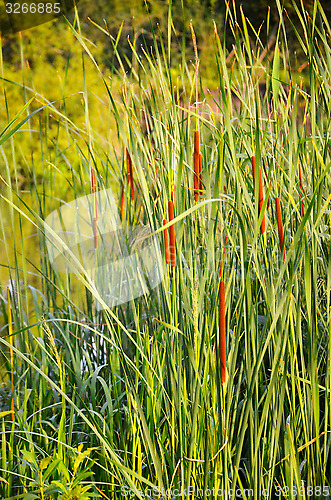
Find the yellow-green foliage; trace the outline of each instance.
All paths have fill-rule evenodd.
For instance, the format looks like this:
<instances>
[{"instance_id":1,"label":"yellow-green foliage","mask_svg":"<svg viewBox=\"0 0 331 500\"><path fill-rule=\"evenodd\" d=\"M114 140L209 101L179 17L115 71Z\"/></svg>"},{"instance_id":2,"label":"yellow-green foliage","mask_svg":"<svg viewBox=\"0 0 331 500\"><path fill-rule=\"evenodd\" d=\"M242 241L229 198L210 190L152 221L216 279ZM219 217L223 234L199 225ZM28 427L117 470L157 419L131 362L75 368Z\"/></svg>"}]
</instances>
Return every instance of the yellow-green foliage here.
<instances>
[{"instance_id":1,"label":"yellow-green foliage","mask_svg":"<svg viewBox=\"0 0 331 500\"><path fill-rule=\"evenodd\" d=\"M25 124L15 136L14 142L8 141L3 145L3 154L7 160L12 181L17 181L18 187L28 189L31 183L49 182L51 173L55 168L59 173L56 177L55 188L58 195L64 194L69 187L66 178L70 164L77 172L81 167L76 145L86 151L87 131L89 125L93 131L94 136L105 143L109 134L111 123L107 104L105 104L106 90L98 72L89 58L84 55L82 48L64 21L58 20L12 36L10 40L5 41L5 55L2 66L2 75L0 101L0 123L4 126L24 105L32 96L36 97L25 113L25 117L48 103L53 103L36 114ZM98 57L100 49L93 47L93 56ZM32 164L35 178L32 177ZM87 114L87 109L94 111Z\"/></svg>"}]
</instances>

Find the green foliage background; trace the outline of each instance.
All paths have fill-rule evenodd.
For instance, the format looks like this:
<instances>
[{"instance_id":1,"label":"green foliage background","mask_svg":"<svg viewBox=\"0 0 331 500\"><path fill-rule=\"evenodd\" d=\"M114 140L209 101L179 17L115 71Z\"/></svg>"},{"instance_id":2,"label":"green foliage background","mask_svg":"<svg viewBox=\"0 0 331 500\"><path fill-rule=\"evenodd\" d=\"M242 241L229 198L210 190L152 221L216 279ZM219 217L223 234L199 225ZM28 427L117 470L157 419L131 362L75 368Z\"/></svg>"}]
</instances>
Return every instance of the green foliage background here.
<instances>
[{"instance_id":1,"label":"green foliage background","mask_svg":"<svg viewBox=\"0 0 331 500\"><path fill-rule=\"evenodd\" d=\"M121 82L116 82L117 61L110 39L93 24L96 23L111 33L114 42L119 35L119 44L122 54L131 61L132 57L131 42L140 54L143 46L150 47L153 41L153 32L164 36L169 28L168 23L169 8L172 15L172 27L177 34L172 61L174 76L178 73L183 48L194 57L189 24L193 24L197 38L200 60L200 68L204 79L202 83L212 89L217 86L215 76L217 71L214 54L210 49L213 36L213 19L221 34L227 5L224 1L176 0L170 4L168 0L137 1L133 0L100 0L96 2L81 0L77 5L82 24L81 28L101 71L109 80L113 93ZM85 121L85 106L81 96L84 91L81 69L83 53L81 47L63 20L57 20L15 35L4 35L2 39L2 57L1 64L2 88L0 96L0 124L5 125L35 93L36 100L27 113L42 104L55 101L59 110L65 113L79 129L83 129ZM68 163L74 166L77 159L74 148L68 147L67 134L49 110L45 109L29 121L29 133L20 133L19 141L20 147L14 151L9 142L3 148L10 170L17 175L13 180L19 189L29 189L32 183L45 181L45 154L48 163L52 163L64 173L63 182L57 183L58 195L65 195L68 185L65 176L68 170ZM105 116L103 109L104 87L93 69L93 64L87 57L84 62L87 87L96 89L88 95L89 107L95 111L89 118L91 127L105 145L116 141L110 116ZM259 0L254 2L242 1L242 8L251 25L252 44L258 43L257 32L263 44L270 34L275 35L274 30L279 22L276 1ZM40 131L44 131L55 146L45 151L46 145L40 142ZM295 11L291 1L286 0L282 3L293 20ZM28 163L32 159L37 178L31 179ZM232 35L228 32L226 36L229 53L231 51ZM293 37L291 51L300 50ZM307 9L312 9L312 0L303 3ZM270 4L269 28L265 21ZM326 12L330 13L328 2L324 1ZM237 6L237 14L240 19L240 7ZM293 30L288 22L287 31Z\"/></svg>"}]
</instances>

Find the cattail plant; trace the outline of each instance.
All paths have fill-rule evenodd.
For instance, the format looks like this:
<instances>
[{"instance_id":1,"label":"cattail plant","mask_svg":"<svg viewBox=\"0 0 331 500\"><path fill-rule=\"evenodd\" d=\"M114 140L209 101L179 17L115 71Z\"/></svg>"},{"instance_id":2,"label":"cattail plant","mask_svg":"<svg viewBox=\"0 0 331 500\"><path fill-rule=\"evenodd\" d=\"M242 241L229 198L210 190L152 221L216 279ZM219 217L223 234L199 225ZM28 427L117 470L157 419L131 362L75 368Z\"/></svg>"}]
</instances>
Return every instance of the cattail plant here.
<instances>
[{"instance_id":1,"label":"cattail plant","mask_svg":"<svg viewBox=\"0 0 331 500\"><path fill-rule=\"evenodd\" d=\"M227 243L228 239L228 236L226 236L223 248L222 258L220 270L220 278L222 279L224 271L224 267L225 253Z\"/></svg>"},{"instance_id":2,"label":"cattail plant","mask_svg":"<svg viewBox=\"0 0 331 500\"><path fill-rule=\"evenodd\" d=\"M304 191L303 189L302 174L301 165L299 161L298 167L299 171L299 175L300 191L301 209L301 213L303 218L304 216L305 211L304 213L303 195Z\"/></svg>"},{"instance_id":3,"label":"cattail plant","mask_svg":"<svg viewBox=\"0 0 331 500\"><path fill-rule=\"evenodd\" d=\"M124 207L124 184L122 184L121 196L120 207L120 214L121 222L123 221Z\"/></svg>"},{"instance_id":4,"label":"cattail plant","mask_svg":"<svg viewBox=\"0 0 331 500\"><path fill-rule=\"evenodd\" d=\"M263 187L262 174L261 167L259 167L259 197L258 204L259 208L258 213L260 215L262 208L264 199L263 196ZM255 184L255 156L252 156L252 164L253 180ZM262 219L261 226L261 230L262 234L265 233L265 227L266 229L265 220L265 216L264 214Z\"/></svg>"},{"instance_id":5,"label":"cattail plant","mask_svg":"<svg viewBox=\"0 0 331 500\"><path fill-rule=\"evenodd\" d=\"M279 240L280 250L283 251L283 259L285 262L285 253L284 242L283 227L281 209L280 201L279 197L276 197L276 211L278 230Z\"/></svg>"},{"instance_id":6,"label":"cattail plant","mask_svg":"<svg viewBox=\"0 0 331 500\"><path fill-rule=\"evenodd\" d=\"M175 242L175 234L174 225L172 224L169 228L170 249L170 259L171 267L174 268L176 264ZM170 200L168 202L168 206L169 222L171 222L174 218L174 211L173 202L174 201Z\"/></svg>"},{"instance_id":7,"label":"cattail plant","mask_svg":"<svg viewBox=\"0 0 331 500\"><path fill-rule=\"evenodd\" d=\"M130 155L128 149L126 149L127 170L128 180L128 182L130 186L131 198L133 202L134 200L134 192L133 173L132 160Z\"/></svg>"},{"instance_id":8,"label":"cattail plant","mask_svg":"<svg viewBox=\"0 0 331 500\"><path fill-rule=\"evenodd\" d=\"M202 193L202 155L200 152L199 157L199 190L200 196Z\"/></svg>"},{"instance_id":9,"label":"cattail plant","mask_svg":"<svg viewBox=\"0 0 331 500\"><path fill-rule=\"evenodd\" d=\"M199 130L195 130L194 137L194 197L196 202L198 201L199 197L199 192L200 170L200 151L199 134Z\"/></svg>"},{"instance_id":10,"label":"cattail plant","mask_svg":"<svg viewBox=\"0 0 331 500\"><path fill-rule=\"evenodd\" d=\"M169 243L168 232L166 228L164 231L164 239L165 253L165 257L166 263L168 266L169 262ZM163 225L165 225L167 224L167 220L165 218L163 221Z\"/></svg>"}]
</instances>

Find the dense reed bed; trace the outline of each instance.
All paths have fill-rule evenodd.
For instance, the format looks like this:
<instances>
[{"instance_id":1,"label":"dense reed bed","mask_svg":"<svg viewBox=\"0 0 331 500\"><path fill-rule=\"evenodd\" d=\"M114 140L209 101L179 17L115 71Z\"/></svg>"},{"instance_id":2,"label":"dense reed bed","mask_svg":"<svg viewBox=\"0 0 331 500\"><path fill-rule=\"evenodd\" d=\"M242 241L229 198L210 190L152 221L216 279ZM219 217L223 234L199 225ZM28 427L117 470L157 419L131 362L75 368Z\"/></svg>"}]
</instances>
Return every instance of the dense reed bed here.
<instances>
[{"instance_id":1,"label":"dense reed bed","mask_svg":"<svg viewBox=\"0 0 331 500\"><path fill-rule=\"evenodd\" d=\"M47 95L41 96L33 117L28 105L0 136L0 142L15 141L20 125L32 126L39 115L58 120L58 128L67 132L68 148L75 148L80 167L60 172L67 153L45 145L55 143L41 124L37 133L52 180L44 185L33 184L31 202L27 204L11 178L2 169L2 228L6 246L5 216L16 234L14 263L9 264L12 285L8 293L3 288L1 298L4 327L0 341L4 359L2 368L0 493L2 499L147 498L171 498L183 491L189 499L222 498L330 498L331 366L330 148L331 74L330 43L331 29L317 1L312 20L299 5L295 25L304 56L304 72L297 72L283 28L285 14L279 9L280 22L275 43L264 48L244 16L237 19L230 6L226 17L237 41L230 55L218 30L212 25L216 92L209 92L199 71L197 44L195 65L185 59L185 46L181 68L171 67L170 39L173 35L170 10L168 41L155 36L153 47L145 47L128 62L117 52L119 66L112 79L100 71L77 19L69 27L84 50L83 59L91 58L108 94L104 114L113 117L109 138L96 136L89 125L89 95L92 91L87 78L82 93L86 119L84 127L71 123L58 103L47 103ZM124 305L98 310L95 301L100 299L98 290L87 274L67 275L53 271L47 257L43 220L61 201L52 198L52 188L64 174L71 187L71 199L112 186L124 227L146 224L159 239L163 261L164 281L150 293ZM17 231L27 219L38 234L33 267L25 259L24 230ZM39 286L31 285L32 274L40 277ZM25 157L33 176L33 160ZM25 89L28 103L34 94ZM113 85L121 80L120 93Z\"/></svg>"}]
</instances>

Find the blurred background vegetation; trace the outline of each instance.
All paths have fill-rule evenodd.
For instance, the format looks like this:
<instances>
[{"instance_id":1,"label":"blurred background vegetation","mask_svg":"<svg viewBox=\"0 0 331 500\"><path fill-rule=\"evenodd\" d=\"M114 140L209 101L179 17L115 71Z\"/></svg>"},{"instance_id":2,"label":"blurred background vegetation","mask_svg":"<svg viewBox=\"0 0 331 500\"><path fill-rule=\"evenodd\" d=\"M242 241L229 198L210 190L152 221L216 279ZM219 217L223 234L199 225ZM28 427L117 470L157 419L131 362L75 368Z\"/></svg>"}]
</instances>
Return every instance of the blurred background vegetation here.
<instances>
[{"instance_id":1,"label":"blurred background vegetation","mask_svg":"<svg viewBox=\"0 0 331 500\"><path fill-rule=\"evenodd\" d=\"M202 85L216 91L216 62L211 42L214 37L213 20L220 34L226 33L226 46L231 60L233 33L225 21L226 11L226 1L207 0L175 0L169 4L169 0L99 0L94 2L80 0L78 7L82 33L86 42L105 77L110 78L113 93L120 82L116 82L117 60L114 56L114 48L110 39L97 25L112 34L114 44L117 37L121 54L132 60L131 42L139 52L152 45L153 37L158 37L158 31L164 37L167 33L169 8L172 14L172 65L175 77L179 72L183 43L187 54L192 54L192 68L194 55L189 24L193 24L197 39L200 61L200 73L202 77ZM0 95L0 123L4 126L35 93L36 99L26 112L30 112L46 103L42 96L50 102L63 100L58 109L66 114L77 127L85 128L85 108L82 96L84 89L83 74L81 70L83 52L82 48L64 21L56 20L14 35L2 35L2 57L1 61L2 91ZM20 133L18 138L20 146L13 151L10 143L4 144L4 152L18 189L30 189L32 183L45 181L45 166L41 156L46 145L37 140L38 134L47 127L47 137L54 146L53 156L48 161L61 162L64 173L69 162L75 162L76 154L71 157L67 142L66 131L58 128L58 121L47 109L35 115L28 123L30 133ZM248 21L252 45L262 45L269 44L271 58L279 20L277 0L265 0L251 1L245 0L235 6L230 2L232 11L241 19L241 8ZM85 58L84 71L89 89L93 88L93 92L89 94L89 107L94 110L93 116L89 116L91 128L103 138L105 147L110 137L111 119L103 113L103 99L105 88L91 61ZM297 70L301 71L304 67L304 59L291 22L286 25L291 54ZM293 23L297 16L291 0L279 1L278 6L285 8ZM329 18L331 14L331 5L328 0L320 2ZM33 161L37 178L32 180L27 162ZM312 13L313 0L304 0L303 4L307 12ZM62 183L56 185L60 194L65 192L68 185L64 178ZM234 15L232 22L237 22ZM65 148L66 155L61 154ZM51 148L49 141L46 147Z\"/></svg>"}]
</instances>

